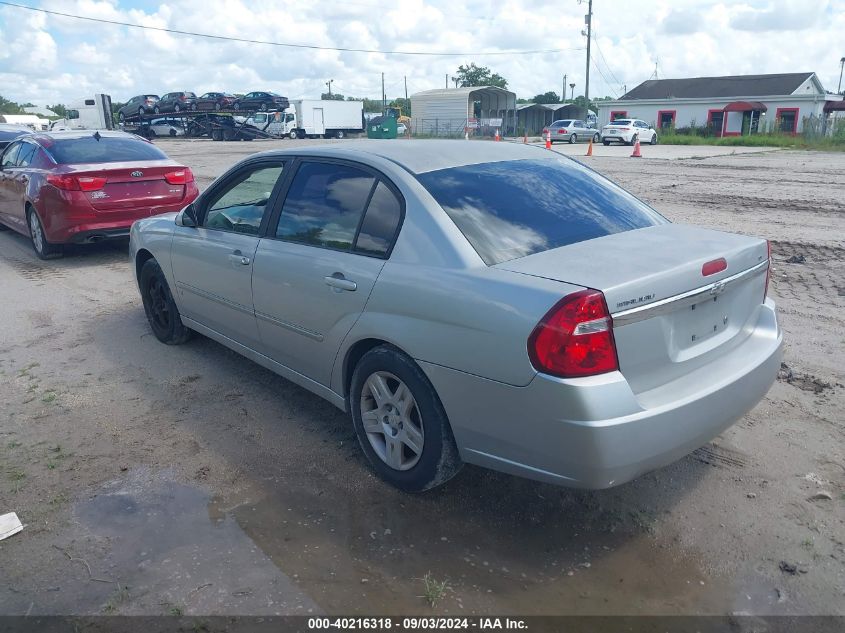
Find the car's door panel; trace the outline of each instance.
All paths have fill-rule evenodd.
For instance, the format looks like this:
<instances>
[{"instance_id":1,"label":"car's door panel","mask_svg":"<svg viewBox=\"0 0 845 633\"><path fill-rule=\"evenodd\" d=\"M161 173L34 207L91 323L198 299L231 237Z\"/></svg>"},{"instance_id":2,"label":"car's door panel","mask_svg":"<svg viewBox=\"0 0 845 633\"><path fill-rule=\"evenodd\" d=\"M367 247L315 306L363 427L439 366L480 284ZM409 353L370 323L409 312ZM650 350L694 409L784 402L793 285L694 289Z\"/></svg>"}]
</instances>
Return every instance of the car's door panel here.
<instances>
[{"instance_id":1,"label":"car's door panel","mask_svg":"<svg viewBox=\"0 0 845 633\"><path fill-rule=\"evenodd\" d=\"M283 162L276 160L251 165L234 174L208 194L198 206L199 227L175 226L171 260L178 295L177 300L180 310L188 317L246 346L257 348L259 342L252 297L252 270L262 224L268 218L277 198L283 171Z\"/></svg>"},{"instance_id":2,"label":"car's door panel","mask_svg":"<svg viewBox=\"0 0 845 633\"><path fill-rule=\"evenodd\" d=\"M277 225L258 246L253 273L253 290L258 329L267 356L324 385L329 385L335 357L343 340L363 310L384 263L401 221L402 203L394 190L378 178L377 174L343 163L308 161L302 163L291 183Z\"/></svg>"}]
</instances>

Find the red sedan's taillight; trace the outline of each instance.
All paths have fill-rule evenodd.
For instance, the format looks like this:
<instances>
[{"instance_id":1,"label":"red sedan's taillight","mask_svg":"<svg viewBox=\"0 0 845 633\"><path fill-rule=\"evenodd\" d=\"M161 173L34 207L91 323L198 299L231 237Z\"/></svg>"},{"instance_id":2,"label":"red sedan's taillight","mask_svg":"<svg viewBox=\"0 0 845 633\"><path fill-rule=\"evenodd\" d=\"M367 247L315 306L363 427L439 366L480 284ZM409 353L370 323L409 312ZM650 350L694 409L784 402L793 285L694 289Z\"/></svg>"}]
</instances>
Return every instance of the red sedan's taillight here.
<instances>
[{"instance_id":1,"label":"red sedan's taillight","mask_svg":"<svg viewBox=\"0 0 845 633\"><path fill-rule=\"evenodd\" d=\"M70 191L94 191L103 189L107 181L105 177L74 176L65 174L55 174L47 176L47 182L59 189Z\"/></svg>"},{"instance_id":2,"label":"red sedan's taillight","mask_svg":"<svg viewBox=\"0 0 845 633\"><path fill-rule=\"evenodd\" d=\"M771 256L771 242L767 239L767 253L768 265L766 275L765 285L764 290L764 302L767 297L768 290L770 282L771 274L772 261Z\"/></svg>"},{"instance_id":3,"label":"red sedan's taillight","mask_svg":"<svg viewBox=\"0 0 845 633\"><path fill-rule=\"evenodd\" d=\"M191 170L187 167L175 171L167 172L164 176L167 183L173 185L182 185L195 181Z\"/></svg>"},{"instance_id":4,"label":"red sedan's taillight","mask_svg":"<svg viewBox=\"0 0 845 633\"><path fill-rule=\"evenodd\" d=\"M528 341L528 353L533 366L540 372L564 378L584 377L618 370L618 361L612 329L612 321L603 294L599 291L587 289L564 297L546 314L531 334Z\"/></svg>"}]
</instances>

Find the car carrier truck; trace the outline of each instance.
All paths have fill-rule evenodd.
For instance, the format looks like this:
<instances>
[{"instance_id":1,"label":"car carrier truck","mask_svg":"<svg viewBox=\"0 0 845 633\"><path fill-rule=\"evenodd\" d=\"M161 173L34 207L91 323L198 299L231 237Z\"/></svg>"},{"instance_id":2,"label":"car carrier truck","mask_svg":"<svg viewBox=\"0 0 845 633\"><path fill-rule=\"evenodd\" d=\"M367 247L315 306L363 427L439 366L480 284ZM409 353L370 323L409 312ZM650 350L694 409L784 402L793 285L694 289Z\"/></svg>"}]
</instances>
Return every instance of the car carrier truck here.
<instances>
[{"instance_id":1,"label":"car carrier truck","mask_svg":"<svg viewBox=\"0 0 845 633\"><path fill-rule=\"evenodd\" d=\"M98 93L91 96L77 99L69 103L66 107L66 117L53 122L50 129L54 131L61 131L81 129L101 130L114 128L113 121L110 95Z\"/></svg>"}]
</instances>

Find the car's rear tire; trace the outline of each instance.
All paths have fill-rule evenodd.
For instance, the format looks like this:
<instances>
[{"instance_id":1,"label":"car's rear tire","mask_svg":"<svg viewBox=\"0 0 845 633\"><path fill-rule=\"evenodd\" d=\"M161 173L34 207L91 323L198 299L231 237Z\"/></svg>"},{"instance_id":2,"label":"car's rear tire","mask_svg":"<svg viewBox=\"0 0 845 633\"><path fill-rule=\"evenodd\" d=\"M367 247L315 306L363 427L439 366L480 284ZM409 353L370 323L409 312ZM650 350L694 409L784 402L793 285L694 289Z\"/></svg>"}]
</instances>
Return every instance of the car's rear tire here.
<instances>
[{"instance_id":1,"label":"car's rear tire","mask_svg":"<svg viewBox=\"0 0 845 633\"><path fill-rule=\"evenodd\" d=\"M54 259L62 256L64 249L62 244L54 244L47 241L41 221L36 211L31 207L27 209L27 221L29 226L31 241L34 250L36 254L40 259L45 260Z\"/></svg>"},{"instance_id":2,"label":"car's rear tire","mask_svg":"<svg viewBox=\"0 0 845 633\"><path fill-rule=\"evenodd\" d=\"M373 469L385 481L406 492L420 492L442 485L456 474L463 465L444 409L434 389L421 369L411 358L392 346L383 345L374 348L365 354L356 365L352 376L349 401L355 431L362 449Z\"/></svg>"},{"instance_id":3,"label":"car's rear tire","mask_svg":"<svg viewBox=\"0 0 845 633\"><path fill-rule=\"evenodd\" d=\"M345 138L345 134L343 130L337 130L335 133L335 138L339 139L343 139Z\"/></svg>"},{"instance_id":4,"label":"car's rear tire","mask_svg":"<svg viewBox=\"0 0 845 633\"><path fill-rule=\"evenodd\" d=\"M610 141L608 140L603 140L603 145L608 146L610 145Z\"/></svg>"},{"instance_id":5,"label":"car's rear tire","mask_svg":"<svg viewBox=\"0 0 845 633\"><path fill-rule=\"evenodd\" d=\"M651 145L657 145L658 143L658 137L656 133L654 133L650 142Z\"/></svg>"},{"instance_id":6,"label":"car's rear tire","mask_svg":"<svg viewBox=\"0 0 845 633\"><path fill-rule=\"evenodd\" d=\"M155 106L153 109L153 111L155 114L159 114L160 112L160 108L159 106Z\"/></svg>"},{"instance_id":7,"label":"car's rear tire","mask_svg":"<svg viewBox=\"0 0 845 633\"><path fill-rule=\"evenodd\" d=\"M633 135L628 145L632 146L635 145L638 139L638 135Z\"/></svg>"},{"instance_id":8,"label":"car's rear tire","mask_svg":"<svg viewBox=\"0 0 845 633\"><path fill-rule=\"evenodd\" d=\"M214 109L217 111L220 111L221 109L221 104L219 103L215 103Z\"/></svg>"},{"instance_id":9,"label":"car's rear tire","mask_svg":"<svg viewBox=\"0 0 845 633\"><path fill-rule=\"evenodd\" d=\"M593 137L593 141L594 143L598 143L601 141L601 137L599 133L595 133Z\"/></svg>"},{"instance_id":10,"label":"car's rear tire","mask_svg":"<svg viewBox=\"0 0 845 633\"><path fill-rule=\"evenodd\" d=\"M240 103L236 102L233 107L234 110L239 111L240 109Z\"/></svg>"},{"instance_id":11,"label":"car's rear tire","mask_svg":"<svg viewBox=\"0 0 845 633\"><path fill-rule=\"evenodd\" d=\"M150 128L147 133L147 138L150 139L154 138L158 135L157 134L154 129Z\"/></svg>"},{"instance_id":12,"label":"car's rear tire","mask_svg":"<svg viewBox=\"0 0 845 633\"><path fill-rule=\"evenodd\" d=\"M174 106L174 112L176 113L180 112L181 109L179 105L177 104L175 105Z\"/></svg>"},{"instance_id":13,"label":"car's rear tire","mask_svg":"<svg viewBox=\"0 0 845 633\"><path fill-rule=\"evenodd\" d=\"M572 144L576 143L577 141L577 134L574 134L574 133L570 135L569 139L569 143Z\"/></svg>"},{"instance_id":14,"label":"car's rear tire","mask_svg":"<svg viewBox=\"0 0 845 633\"><path fill-rule=\"evenodd\" d=\"M139 277L139 285L145 312L152 331L160 342L171 345L183 344L191 338L193 331L184 326L161 267L155 259L149 259L142 267Z\"/></svg>"},{"instance_id":15,"label":"car's rear tire","mask_svg":"<svg viewBox=\"0 0 845 633\"><path fill-rule=\"evenodd\" d=\"M125 115L121 110L118 115L118 119L120 123L124 123L125 121Z\"/></svg>"}]
</instances>

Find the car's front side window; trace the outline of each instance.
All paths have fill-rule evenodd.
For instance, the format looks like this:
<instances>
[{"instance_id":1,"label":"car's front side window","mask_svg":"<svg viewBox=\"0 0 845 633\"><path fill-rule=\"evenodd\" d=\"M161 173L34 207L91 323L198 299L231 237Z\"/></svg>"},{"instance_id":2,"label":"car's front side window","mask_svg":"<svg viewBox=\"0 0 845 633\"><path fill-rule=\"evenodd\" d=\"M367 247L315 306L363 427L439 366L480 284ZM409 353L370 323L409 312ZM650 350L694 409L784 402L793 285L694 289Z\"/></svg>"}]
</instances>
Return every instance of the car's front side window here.
<instances>
[{"instance_id":1,"label":"car's front side window","mask_svg":"<svg viewBox=\"0 0 845 633\"><path fill-rule=\"evenodd\" d=\"M283 172L284 164L263 165L243 173L222 192L218 194L208 206L203 223L206 228L249 234L258 235L262 219L273 191Z\"/></svg>"}]
</instances>

